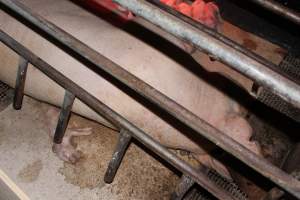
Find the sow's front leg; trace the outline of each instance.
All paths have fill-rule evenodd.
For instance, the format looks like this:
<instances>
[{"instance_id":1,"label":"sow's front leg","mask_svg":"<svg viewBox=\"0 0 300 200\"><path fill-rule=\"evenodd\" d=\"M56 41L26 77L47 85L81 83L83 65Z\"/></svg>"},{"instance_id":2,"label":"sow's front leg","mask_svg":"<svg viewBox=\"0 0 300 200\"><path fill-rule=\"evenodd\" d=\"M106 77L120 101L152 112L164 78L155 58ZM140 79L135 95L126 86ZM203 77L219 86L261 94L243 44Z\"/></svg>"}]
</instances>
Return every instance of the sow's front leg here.
<instances>
[{"instance_id":1,"label":"sow's front leg","mask_svg":"<svg viewBox=\"0 0 300 200\"><path fill-rule=\"evenodd\" d=\"M92 133L92 129L88 127L89 128L80 128L76 127L76 124L70 124L67 128L64 136L61 143L59 144L53 143L52 149L55 154L62 160L73 164L77 162L80 158L81 157L81 153L77 150L72 142L73 137L76 136L86 136L91 134ZM59 115L59 109L54 107L51 107L46 113L45 121L47 128L48 126L48 132L51 139L53 140L56 126L58 121Z\"/></svg>"}]
</instances>

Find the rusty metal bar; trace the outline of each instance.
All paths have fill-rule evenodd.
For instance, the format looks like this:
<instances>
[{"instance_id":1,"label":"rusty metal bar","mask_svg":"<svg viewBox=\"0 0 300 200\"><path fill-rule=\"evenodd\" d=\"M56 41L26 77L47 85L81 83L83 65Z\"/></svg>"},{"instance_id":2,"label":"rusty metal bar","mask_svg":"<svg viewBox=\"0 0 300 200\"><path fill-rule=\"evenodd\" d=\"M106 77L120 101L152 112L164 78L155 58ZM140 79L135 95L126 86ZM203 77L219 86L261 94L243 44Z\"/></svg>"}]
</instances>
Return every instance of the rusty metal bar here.
<instances>
[{"instance_id":1,"label":"rusty metal bar","mask_svg":"<svg viewBox=\"0 0 300 200\"><path fill-rule=\"evenodd\" d=\"M191 188L195 183L196 182L189 177L190 176L183 175L182 176L179 183L175 189L175 190L172 194L170 200L183 200L183 198L185 195Z\"/></svg>"},{"instance_id":2,"label":"rusty metal bar","mask_svg":"<svg viewBox=\"0 0 300 200\"><path fill-rule=\"evenodd\" d=\"M63 87L67 90L71 92L80 100L86 104L97 113L102 116L117 127L125 129L130 134L148 148L172 165L180 171L188 175L196 181L197 183L216 197L223 200L236 200L236 199L220 188L206 176L205 172L201 171L195 169L185 162L180 159L173 153L168 150L160 144L154 140L148 135L128 121L123 117L111 109L89 93L69 79L61 73L44 61L35 55L29 50L19 43L12 38L1 30L0 31L0 41L20 55L29 60L29 62L50 78Z\"/></svg>"},{"instance_id":3,"label":"rusty metal bar","mask_svg":"<svg viewBox=\"0 0 300 200\"><path fill-rule=\"evenodd\" d=\"M255 170L298 198L300 198L300 182L296 180L284 172L261 157L259 157L249 150L225 134L216 129L186 109L125 70L102 55L92 49L64 31L36 14L19 2L15 0L0 0L0 3L6 6L43 31L50 35L74 53L89 61L108 73L149 100L159 106L179 120L215 144L236 157ZM235 51L231 52L224 43L211 38L208 34L199 31L193 27L180 21L143 1L132 0L124 2L121 0L115 0L123 3L124 5L143 17L173 34L184 39L191 41L199 47L203 46L206 51L214 55L218 55L225 63L232 64L244 74L255 79L260 83L286 100L300 108L300 87L295 83L280 75L243 54Z\"/></svg>"},{"instance_id":4,"label":"rusty metal bar","mask_svg":"<svg viewBox=\"0 0 300 200\"><path fill-rule=\"evenodd\" d=\"M22 57L20 57L16 81L14 95L13 103L13 107L15 110L19 110L22 108L22 104L24 95L24 90L26 78L26 75L28 67L28 61Z\"/></svg>"},{"instance_id":5,"label":"rusty metal bar","mask_svg":"<svg viewBox=\"0 0 300 200\"><path fill-rule=\"evenodd\" d=\"M53 142L57 144L61 144L64 136L65 135L65 131L67 127L69 120L71 112L72 107L75 99L75 95L67 90L66 89L65 94L62 107L61 106L61 110L58 121L55 131Z\"/></svg>"},{"instance_id":6,"label":"rusty metal bar","mask_svg":"<svg viewBox=\"0 0 300 200\"><path fill-rule=\"evenodd\" d=\"M300 13L290 9L286 7L281 5L281 4L276 2L272 0L249 0L273 12L281 16L286 18L295 23L298 25L300 25Z\"/></svg>"},{"instance_id":7,"label":"rusty metal bar","mask_svg":"<svg viewBox=\"0 0 300 200\"><path fill-rule=\"evenodd\" d=\"M128 134L126 130L122 129L121 129L118 142L117 144L111 160L109 164L106 172L104 178L105 183L109 183L108 184L112 183L114 179L118 169L124 156L132 138L133 137L129 134Z\"/></svg>"}]
</instances>

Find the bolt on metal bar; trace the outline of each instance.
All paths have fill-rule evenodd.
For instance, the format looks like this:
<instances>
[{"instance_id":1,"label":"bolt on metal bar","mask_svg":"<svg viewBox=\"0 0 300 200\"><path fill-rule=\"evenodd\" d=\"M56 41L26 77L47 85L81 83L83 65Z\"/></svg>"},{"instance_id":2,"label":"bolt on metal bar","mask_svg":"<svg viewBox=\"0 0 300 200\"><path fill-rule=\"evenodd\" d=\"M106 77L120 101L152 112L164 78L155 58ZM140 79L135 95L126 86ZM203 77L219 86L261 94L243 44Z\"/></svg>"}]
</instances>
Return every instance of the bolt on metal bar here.
<instances>
[{"instance_id":1,"label":"bolt on metal bar","mask_svg":"<svg viewBox=\"0 0 300 200\"><path fill-rule=\"evenodd\" d=\"M196 182L189 177L190 176L183 175L182 176L179 183L175 189L175 190L172 194L170 200L182 200L185 195L191 188L195 183Z\"/></svg>"},{"instance_id":2,"label":"bolt on metal bar","mask_svg":"<svg viewBox=\"0 0 300 200\"><path fill-rule=\"evenodd\" d=\"M26 78L26 75L28 67L28 61L22 57L20 56L19 60L19 64L18 68L16 81L14 95L13 103L13 107L15 110L19 110L22 108L22 104L24 95L24 90Z\"/></svg>"},{"instance_id":3,"label":"bolt on metal bar","mask_svg":"<svg viewBox=\"0 0 300 200\"><path fill-rule=\"evenodd\" d=\"M17 53L25 58L29 60L29 62L37 68L51 79L67 90L73 93L77 98L83 102L100 115L102 116L117 127L124 129L136 139L177 169L193 178L197 183L216 197L223 200L237 200L231 196L225 191L218 186L206 176L205 172L201 171L195 169L185 162L177 157L174 153L171 152L137 127L128 121L123 117L111 109L100 101L95 97L86 91L47 63L38 57L25 47L16 41L8 35L1 30L0 31L0 41Z\"/></svg>"},{"instance_id":4,"label":"bolt on metal bar","mask_svg":"<svg viewBox=\"0 0 300 200\"><path fill-rule=\"evenodd\" d=\"M173 116L215 144L231 154L247 165L295 196L300 198L300 183L277 167L268 162L263 158L258 156L225 134L213 127L197 116L147 84L83 43L33 12L28 8L16 0L0 0L0 3L6 6L40 29L54 38L70 50L78 55L94 64L155 104L159 106ZM198 46L204 46L204 48L214 55L224 55L220 58L230 63L231 58L234 66L241 66L240 71L257 80L272 91L276 88L275 93L299 107L300 103L300 90L297 84L274 72L242 54L225 50L222 43L210 38L209 35L196 30L189 25L184 24L166 13L163 13L158 9L152 7L148 4L144 6L144 1L131 0L126 2L134 11L148 20L173 34L181 36L184 39L188 39ZM181 26L184 29L177 28ZM153 22L151 20L153 16Z\"/></svg>"},{"instance_id":5,"label":"bolt on metal bar","mask_svg":"<svg viewBox=\"0 0 300 200\"><path fill-rule=\"evenodd\" d=\"M105 183L109 183L108 184L112 183L114 179L118 169L120 165L128 147L132 138L133 137L129 134L128 134L126 130L122 129L121 130L119 134L119 139L114 152L111 160L109 164L106 172L104 178Z\"/></svg>"},{"instance_id":6,"label":"bolt on metal bar","mask_svg":"<svg viewBox=\"0 0 300 200\"><path fill-rule=\"evenodd\" d=\"M290 9L284 6L283 6L279 3L272 0L249 0L273 12L297 24L298 25L300 25L300 13Z\"/></svg>"},{"instance_id":7,"label":"bolt on metal bar","mask_svg":"<svg viewBox=\"0 0 300 200\"><path fill-rule=\"evenodd\" d=\"M67 90L66 89L65 94L59 117L57 125L55 131L53 142L57 144L61 144L68 124L71 112L72 107L75 99L75 95Z\"/></svg>"}]
</instances>

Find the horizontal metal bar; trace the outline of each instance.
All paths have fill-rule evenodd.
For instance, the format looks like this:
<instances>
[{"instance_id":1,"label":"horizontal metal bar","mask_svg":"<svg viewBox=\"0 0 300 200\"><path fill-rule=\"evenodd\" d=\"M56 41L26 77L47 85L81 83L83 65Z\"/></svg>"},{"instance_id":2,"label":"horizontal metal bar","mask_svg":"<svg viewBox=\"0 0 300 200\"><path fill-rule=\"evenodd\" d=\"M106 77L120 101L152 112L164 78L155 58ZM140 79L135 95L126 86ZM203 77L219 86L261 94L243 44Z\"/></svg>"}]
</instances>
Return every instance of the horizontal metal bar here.
<instances>
[{"instance_id":1,"label":"horizontal metal bar","mask_svg":"<svg viewBox=\"0 0 300 200\"><path fill-rule=\"evenodd\" d=\"M173 153L168 150L160 144L154 140L148 135L128 121L123 117L111 109L96 98L83 89L47 63L35 55L30 51L1 30L0 31L0 40L6 45L20 55L29 60L29 62L50 78L63 87L74 94L77 98L83 102L100 115L102 116L113 124L121 129L125 129L135 138L158 155L176 168L180 171L188 175L192 178L201 186L218 198L225 200L235 200L228 193L221 189L205 175L205 173L201 171L195 169L185 162L180 159Z\"/></svg>"},{"instance_id":2,"label":"horizontal metal bar","mask_svg":"<svg viewBox=\"0 0 300 200\"><path fill-rule=\"evenodd\" d=\"M28 61L22 57L20 57L19 62L15 87L13 103L13 108L17 110L19 110L22 108L22 104L24 95L24 90L26 78L26 75L28 67Z\"/></svg>"},{"instance_id":3,"label":"horizontal metal bar","mask_svg":"<svg viewBox=\"0 0 300 200\"><path fill-rule=\"evenodd\" d=\"M272 0L249 0L256 3L260 5L265 8L281 16L286 18L295 23L298 25L300 25L300 13L290 9L284 6L283 6L279 3Z\"/></svg>"},{"instance_id":4,"label":"horizontal metal bar","mask_svg":"<svg viewBox=\"0 0 300 200\"><path fill-rule=\"evenodd\" d=\"M118 169L124 156L132 138L130 134L128 134L126 130L122 129L121 130L119 134L119 139L114 152L111 160L109 164L106 172L104 178L105 183L109 183L108 184L112 183L114 179Z\"/></svg>"},{"instance_id":5,"label":"horizontal metal bar","mask_svg":"<svg viewBox=\"0 0 300 200\"><path fill-rule=\"evenodd\" d=\"M72 107L75 99L75 95L67 90L66 89L63 102L60 113L57 125L55 131L53 142L57 144L61 144L68 124L71 112Z\"/></svg>"},{"instance_id":6,"label":"horizontal metal bar","mask_svg":"<svg viewBox=\"0 0 300 200\"><path fill-rule=\"evenodd\" d=\"M91 62L117 79L163 109L188 126L192 128L201 135L208 139L218 146L236 157L243 162L287 191L300 198L300 182L299 182L287 174L264 159L258 156L225 134L216 129L183 107L150 86L100 54L67 33L33 12L18 1L14 0L0 0L1 3L20 15L25 19L51 36L74 52ZM225 53L225 57L230 60L231 57L237 58L232 53L225 51L220 51L223 43L219 43L214 40L209 39L209 34L198 35L198 31L190 27L190 25L185 27L186 30L177 29L177 25L182 23L178 22L171 17L163 13L158 9L154 9L147 4L145 8L142 1L131 0L126 3L134 7L139 15L144 15L151 20L152 17L159 21L166 21L166 24L157 23L154 19L154 24L160 24L160 27L166 28L170 28L169 32L177 35L176 31L184 38L194 40L193 36L202 38L196 43L199 47L203 41L203 45L207 45L210 52ZM273 86L279 86L279 91L284 91L284 94L292 94L292 96L285 97L284 99L291 99L299 108L300 103L299 86L269 69L263 70L263 74L259 73L261 68L252 70L256 63L245 55L237 54L239 59L233 62L236 66L242 65L245 73L255 77L256 75L264 81L264 77L268 77L267 85L273 90ZM245 64L243 61L248 61L251 63ZM210 45L211 42L219 45ZM174 23L174 30L171 28ZM258 63L260 67L264 68Z\"/></svg>"}]
</instances>

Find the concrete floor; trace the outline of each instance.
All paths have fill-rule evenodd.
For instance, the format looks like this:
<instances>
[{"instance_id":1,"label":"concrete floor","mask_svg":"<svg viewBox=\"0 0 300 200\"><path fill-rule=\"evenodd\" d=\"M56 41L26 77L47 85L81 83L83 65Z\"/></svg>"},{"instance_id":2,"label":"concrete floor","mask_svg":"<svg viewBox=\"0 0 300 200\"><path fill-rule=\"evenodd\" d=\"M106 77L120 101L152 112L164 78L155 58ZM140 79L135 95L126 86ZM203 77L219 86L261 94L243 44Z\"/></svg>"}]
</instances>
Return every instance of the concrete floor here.
<instances>
[{"instance_id":1,"label":"concrete floor","mask_svg":"<svg viewBox=\"0 0 300 200\"><path fill-rule=\"evenodd\" d=\"M73 165L65 163L57 158L51 151L51 141L46 131L45 120L45 112L50 106L27 97L24 100L23 110L19 111L13 110L11 105L9 106L0 113L0 168L33 200L43 199L63 200L70 199L74 200L79 199L115 200L140 199L168 199L170 194L178 181L178 176L171 170L166 167L151 156L145 153L141 148L134 144L131 145L117 174L115 181L110 186L104 183L103 178L107 165L110 159L115 145L117 141L117 132L77 116L72 116L70 123L76 122L80 127L93 127L93 135L75 138L74 142L82 153L82 158L77 164Z\"/></svg>"}]
</instances>

